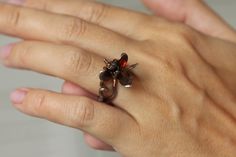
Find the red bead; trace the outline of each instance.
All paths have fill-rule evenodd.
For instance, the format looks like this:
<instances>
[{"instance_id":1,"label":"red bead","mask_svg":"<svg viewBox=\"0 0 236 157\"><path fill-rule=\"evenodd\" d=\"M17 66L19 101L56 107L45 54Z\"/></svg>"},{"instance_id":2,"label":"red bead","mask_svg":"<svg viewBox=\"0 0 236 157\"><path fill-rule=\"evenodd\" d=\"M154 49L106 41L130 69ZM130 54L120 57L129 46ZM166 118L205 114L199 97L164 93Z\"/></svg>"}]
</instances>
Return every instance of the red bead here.
<instances>
[{"instance_id":1,"label":"red bead","mask_svg":"<svg viewBox=\"0 0 236 157\"><path fill-rule=\"evenodd\" d=\"M126 68L127 63L128 62L124 59L120 61L120 67L124 68L125 66Z\"/></svg>"}]
</instances>

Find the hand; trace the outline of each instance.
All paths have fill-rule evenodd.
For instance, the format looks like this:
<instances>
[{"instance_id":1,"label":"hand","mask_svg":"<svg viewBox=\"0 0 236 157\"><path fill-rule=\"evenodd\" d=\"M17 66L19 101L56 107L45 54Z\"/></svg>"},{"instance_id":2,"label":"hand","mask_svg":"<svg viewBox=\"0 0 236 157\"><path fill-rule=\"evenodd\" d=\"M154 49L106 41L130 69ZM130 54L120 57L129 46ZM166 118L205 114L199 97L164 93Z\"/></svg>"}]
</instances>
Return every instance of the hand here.
<instances>
[{"instance_id":1,"label":"hand","mask_svg":"<svg viewBox=\"0 0 236 157\"><path fill-rule=\"evenodd\" d=\"M78 128L89 133L115 147L118 152L128 157L151 156L161 155L166 156L210 156L216 154L230 156L235 156L233 142L235 138L235 121L235 97L231 89L216 73L219 68L216 64L227 59L227 63L221 62L221 69L227 70L234 74L235 58L235 44L206 36L180 24L172 23L153 17L120 9L109 8L113 14L105 14L99 23L103 28L95 24L90 24L75 17L56 14L25 8L14 7L2 4L0 18L0 31L6 34L17 36L29 40L6 47L2 55L5 64L12 67L29 69L56 76L80 85L91 93L96 94L99 82L97 76L103 65L102 61L103 57L110 58L119 57L120 53L111 52L122 52L124 48L130 55L131 63L139 62L140 66L135 71L136 77L133 88L127 89L120 87L118 96L114 101L114 107L104 105L86 97L66 95L34 89L21 89L12 95L13 102L18 109L25 113L43 118L72 127ZM118 27L115 22L120 15L123 19L118 24L129 23L128 27ZM149 70L154 68L156 73ZM212 50L215 54L212 59ZM139 20L140 25L136 26ZM140 35L140 30L144 30ZM84 4L88 2L80 2ZM124 12L126 16L122 16ZM136 19L131 21L128 19Z\"/></svg>"},{"instance_id":2,"label":"hand","mask_svg":"<svg viewBox=\"0 0 236 157\"><path fill-rule=\"evenodd\" d=\"M159 16L166 18L169 20L181 22L201 32L218 38L236 42L236 35L235 30L231 27L221 18L208 7L203 1L199 0L185 1L187 0L158 0L154 1L148 0L143 0L144 3L155 13ZM63 87L63 93L78 94L82 92L84 96L88 96L92 95L77 85L67 82ZM88 144L92 147L97 149L108 150L113 150L111 147L92 137L85 133L85 138ZM71 15L75 15L81 17L78 9L74 10L72 6L68 6L68 10L62 12ZM229 84L233 84L233 87L235 87L235 77L230 76L226 78L228 79ZM51 4L50 7L51 8L53 7L55 11L60 13L61 12L61 8L54 4ZM42 9L43 4L39 5L38 3L34 5L27 5L27 6L40 9ZM223 71L222 75L226 76ZM52 9L47 9L50 11Z\"/></svg>"},{"instance_id":3,"label":"hand","mask_svg":"<svg viewBox=\"0 0 236 157\"><path fill-rule=\"evenodd\" d=\"M220 17L215 13L201 0L190 0L192 1L186 0L143 0L144 3L157 15L172 21L176 21L181 22L199 31L208 35L227 40L234 42L236 42L236 34L235 30L231 27ZM67 82L63 87L63 92L66 93L76 94L80 94L80 90L85 95L90 96L88 95L92 95L78 86L78 85ZM85 136L87 143L94 148L103 150L105 149L112 150L112 148L91 137L86 133ZM230 75L227 79L229 83L232 82L232 86L235 87L235 82L236 78L231 76ZM74 15L76 11L71 11L74 9L69 9L65 13ZM61 11L55 5L55 10ZM39 9L43 9L40 6ZM221 74L224 75L224 72Z\"/></svg>"}]
</instances>

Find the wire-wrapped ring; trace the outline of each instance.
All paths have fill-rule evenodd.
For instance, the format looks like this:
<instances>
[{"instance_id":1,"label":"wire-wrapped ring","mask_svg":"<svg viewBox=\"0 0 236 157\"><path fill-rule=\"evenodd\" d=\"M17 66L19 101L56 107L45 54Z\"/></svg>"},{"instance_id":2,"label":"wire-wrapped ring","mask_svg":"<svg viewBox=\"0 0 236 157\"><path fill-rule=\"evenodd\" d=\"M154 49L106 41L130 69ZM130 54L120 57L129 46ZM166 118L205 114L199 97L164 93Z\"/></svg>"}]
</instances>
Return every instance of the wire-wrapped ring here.
<instances>
[{"instance_id":1,"label":"wire-wrapped ring","mask_svg":"<svg viewBox=\"0 0 236 157\"><path fill-rule=\"evenodd\" d=\"M106 59L104 59L105 65L103 68L103 71L101 71L99 76L100 80L100 85L98 101L103 102L109 103L110 102L117 96L117 82L119 81L121 85L122 85L128 88L132 87L133 77L132 69L133 69L139 64L135 64L128 66L128 56L126 53L122 53L120 59L115 59L111 61L109 61Z\"/></svg>"}]
</instances>

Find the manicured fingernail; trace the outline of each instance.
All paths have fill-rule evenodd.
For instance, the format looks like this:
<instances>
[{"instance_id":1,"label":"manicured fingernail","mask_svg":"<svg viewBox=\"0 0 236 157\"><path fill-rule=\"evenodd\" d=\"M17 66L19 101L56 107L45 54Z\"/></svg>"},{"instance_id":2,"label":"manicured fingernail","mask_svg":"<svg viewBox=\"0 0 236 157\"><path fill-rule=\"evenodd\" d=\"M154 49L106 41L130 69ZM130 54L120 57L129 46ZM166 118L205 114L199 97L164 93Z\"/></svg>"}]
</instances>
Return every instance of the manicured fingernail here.
<instances>
[{"instance_id":1,"label":"manicured fingernail","mask_svg":"<svg viewBox=\"0 0 236 157\"><path fill-rule=\"evenodd\" d=\"M21 104L22 103L24 99L27 94L27 90L25 89L21 89L17 90L12 93L11 92L10 98L12 102L12 103L17 104Z\"/></svg>"},{"instance_id":2,"label":"manicured fingernail","mask_svg":"<svg viewBox=\"0 0 236 157\"><path fill-rule=\"evenodd\" d=\"M4 60L5 59L9 56L13 45L11 44L4 46L0 48L0 59Z\"/></svg>"},{"instance_id":3,"label":"manicured fingernail","mask_svg":"<svg viewBox=\"0 0 236 157\"><path fill-rule=\"evenodd\" d=\"M20 5L25 1L23 0L7 0L6 2L11 4Z\"/></svg>"}]
</instances>

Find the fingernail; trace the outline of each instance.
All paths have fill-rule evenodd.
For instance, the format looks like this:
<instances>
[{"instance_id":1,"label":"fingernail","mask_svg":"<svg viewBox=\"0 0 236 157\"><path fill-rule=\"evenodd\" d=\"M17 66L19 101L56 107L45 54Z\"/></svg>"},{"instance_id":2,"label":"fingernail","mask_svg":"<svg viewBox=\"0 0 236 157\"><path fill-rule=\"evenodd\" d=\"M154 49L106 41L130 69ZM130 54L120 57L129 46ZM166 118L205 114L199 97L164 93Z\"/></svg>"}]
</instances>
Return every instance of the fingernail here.
<instances>
[{"instance_id":1,"label":"fingernail","mask_svg":"<svg viewBox=\"0 0 236 157\"><path fill-rule=\"evenodd\" d=\"M7 0L6 2L11 4L20 5L25 1L23 0Z\"/></svg>"},{"instance_id":2,"label":"fingernail","mask_svg":"<svg viewBox=\"0 0 236 157\"><path fill-rule=\"evenodd\" d=\"M12 93L11 92L10 98L12 102L12 103L17 104L21 104L22 103L24 99L27 94L27 90L25 89L21 89L17 90Z\"/></svg>"},{"instance_id":3,"label":"fingernail","mask_svg":"<svg viewBox=\"0 0 236 157\"><path fill-rule=\"evenodd\" d=\"M12 44L11 44L4 46L0 48L0 59L5 60L10 54L12 48Z\"/></svg>"}]
</instances>

